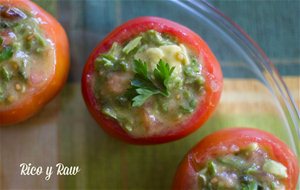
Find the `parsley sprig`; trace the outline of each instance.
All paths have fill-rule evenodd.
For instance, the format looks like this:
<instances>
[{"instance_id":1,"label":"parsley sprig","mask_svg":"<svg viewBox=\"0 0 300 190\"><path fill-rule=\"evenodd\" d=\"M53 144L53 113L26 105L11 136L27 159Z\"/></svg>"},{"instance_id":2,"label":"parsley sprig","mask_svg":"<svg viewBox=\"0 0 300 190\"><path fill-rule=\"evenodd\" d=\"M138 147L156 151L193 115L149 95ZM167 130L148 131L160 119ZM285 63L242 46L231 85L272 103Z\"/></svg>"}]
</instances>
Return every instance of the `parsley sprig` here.
<instances>
[{"instance_id":1,"label":"parsley sprig","mask_svg":"<svg viewBox=\"0 0 300 190\"><path fill-rule=\"evenodd\" d=\"M148 71L147 63L144 62L140 60L134 60L134 69L135 75L131 82L130 94L133 94L132 102L132 106L134 107L138 107L144 104L148 98L149 98L154 95L159 94L167 97L169 94L168 83L170 82L170 78L175 68L176 67L170 67L170 65L162 60L160 60L153 72L153 75L152 73Z\"/></svg>"}]
</instances>

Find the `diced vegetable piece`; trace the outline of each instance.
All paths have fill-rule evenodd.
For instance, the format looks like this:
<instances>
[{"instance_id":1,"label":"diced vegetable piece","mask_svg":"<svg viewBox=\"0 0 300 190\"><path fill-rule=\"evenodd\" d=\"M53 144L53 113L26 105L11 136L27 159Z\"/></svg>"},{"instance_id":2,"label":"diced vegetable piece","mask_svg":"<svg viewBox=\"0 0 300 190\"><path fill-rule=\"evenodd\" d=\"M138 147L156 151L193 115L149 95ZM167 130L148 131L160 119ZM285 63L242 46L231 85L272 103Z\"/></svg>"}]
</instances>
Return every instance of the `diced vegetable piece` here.
<instances>
[{"instance_id":1,"label":"diced vegetable piece","mask_svg":"<svg viewBox=\"0 0 300 190\"><path fill-rule=\"evenodd\" d=\"M193 97L189 97L188 102L181 105L180 107L184 112L185 113L192 113L196 107L196 103L197 103L195 99L190 99ZM186 96L185 98L187 98Z\"/></svg>"},{"instance_id":2,"label":"diced vegetable piece","mask_svg":"<svg viewBox=\"0 0 300 190\"><path fill-rule=\"evenodd\" d=\"M189 77L193 77L197 76L200 71L199 65L195 59L191 59L193 60L190 63L190 65L185 66L183 72L184 70L184 74Z\"/></svg>"},{"instance_id":3,"label":"diced vegetable piece","mask_svg":"<svg viewBox=\"0 0 300 190\"><path fill-rule=\"evenodd\" d=\"M13 51L16 52L20 50L21 50L22 47L20 42L15 42L13 45Z\"/></svg>"},{"instance_id":4,"label":"diced vegetable piece","mask_svg":"<svg viewBox=\"0 0 300 190\"><path fill-rule=\"evenodd\" d=\"M143 40L147 41L147 43L153 43L159 46L163 45L167 45L171 44L171 42L163 38L157 31L153 30L150 30L146 32L145 33L143 36Z\"/></svg>"},{"instance_id":5,"label":"diced vegetable piece","mask_svg":"<svg viewBox=\"0 0 300 190\"><path fill-rule=\"evenodd\" d=\"M247 184L242 186L242 190L257 190L258 189L258 185L256 181L252 181L248 183Z\"/></svg>"},{"instance_id":6,"label":"diced vegetable piece","mask_svg":"<svg viewBox=\"0 0 300 190\"><path fill-rule=\"evenodd\" d=\"M200 187L204 186L206 184L207 180L205 175L203 174L199 174L198 177L198 182Z\"/></svg>"},{"instance_id":7,"label":"diced vegetable piece","mask_svg":"<svg viewBox=\"0 0 300 190\"><path fill-rule=\"evenodd\" d=\"M217 167L215 163L212 161L210 161L207 166L208 173L212 176L216 175L217 171Z\"/></svg>"},{"instance_id":8,"label":"diced vegetable piece","mask_svg":"<svg viewBox=\"0 0 300 190\"><path fill-rule=\"evenodd\" d=\"M7 69L4 67L0 67L0 75L1 77L0 78L4 80L5 81L9 81L11 79L11 75L8 70L9 69Z\"/></svg>"},{"instance_id":9,"label":"diced vegetable piece","mask_svg":"<svg viewBox=\"0 0 300 190\"><path fill-rule=\"evenodd\" d=\"M126 71L128 69L128 65L125 61L121 59L117 59L114 55L113 53L106 53L108 54L103 54L97 58L96 57L95 64L95 70L98 71L102 70L104 68L113 71Z\"/></svg>"},{"instance_id":10,"label":"diced vegetable piece","mask_svg":"<svg viewBox=\"0 0 300 190\"><path fill-rule=\"evenodd\" d=\"M35 35L35 39L37 42L41 47L45 47L46 46L46 42L44 38L38 33L35 33L34 37Z\"/></svg>"},{"instance_id":11,"label":"diced vegetable piece","mask_svg":"<svg viewBox=\"0 0 300 190\"><path fill-rule=\"evenodd\" d=\"M110 108L106 107L105 106L102 110L103 113L115 119L117 119L117 116L115 111Z\"/></svg>"},{"instance_id":12,"label":"diced vegetable piece","mask_svg":"<svg viewBox=\"0 0 300 190\"><path fill-rule=\"evenodd\" d=\"M102 55L101 57L96 59L96 64L103 64L104 67L109 68L113 67L114 65L113 61L114 62L115 61L114 57L113 57L110 55Z\"/></svg>"},{"instance_id":13,"label":"diced vegetable piece","mask_svg":"<svg viewBox=\"0 0 300 190\"><path fill-rule=\"evenodd\" d=\"M128 54L140 44L142 37L138 36L140 37L137 37L129 42L123 49L122 51L127 54Z\"/></svg>"},{"instance_id":14,"label":"diced vegetable piece","mask_svg":"<svg viewBox=\"0 0 300 190\"><path fill-rule=\"evenodd\" d=\"M245 148L246 151L252 152L258 149L259 148L258 143L252 143L250 144L246 147Z\"/></svg>"},{"instance_id":15,"label":"diced vegetable piece","mask_svg":"<svg viewBox=\"0 0 300 190\"><path fill-rule=\"evenodd\" d=\"M28 73L26 71L26 67L27 63L25 61L21 61L21 62L19 66L18 74L20 75L23 80L27 80L28 78Z\"/></svg>"},{"instance_id":16,"label":"diced vegetable piece","mask_svg":"<svg viewBox=\"0 0 300 190\"><path fill-rule=\"evenodd\" d=\"M222 161L222 163L230 166L236 168L246 168L247 166L247 162L243 159L240 157L232 155L227 155L223 157L220 157L219 159L221 163Z\"/></svg>"},{"instance_id":17,"label":"diced vegetable piece","mask_svg":"<svg viewBox=\"0 0 300 190\"><path fill-rule=\"evenodd\" d=\"M5 100L4 89L4 84L2 83L0 83L0 102L3 102Z\"/></svg>"},{"instance_id":18,"label":"diced vegetable piece","mask_svg":"<svg viewBox=\"0 0 300 190\"><path fill-rule=\"evenodd\" d=\"M0 52L0 62L7 60L12 57L13 53L13 48L11 46L7 46L3 48Z\"/></svg>"},{"instance_id":19,"label":"diced vegetable piece","mask_svg":"<svg viewBox=\"0 0 300 190\"><path fill-rule=\"evenodd\" d=\"M245 173L250 174L257 173L259 170L259 166L258 166L254 164L255 165L253 165L246 170Z\"/></svg>"},{"instance_id":20,"label":"diced vegetable piece","mask_svg":"<svg viewBox=\"0 0 300 190\"><path fill-rule=\"evenodd\" d=\"M125 71L127 71L129 67L127 63L123 60L119 60L118 62L117 60L117 64L116 62L118 69L118 70Z\"/></svg>"},{"instance_id":21,"label":"diced vegetable piece","mask_svg":"<svg viewBox=\"0 0 300 190\"><path fill-rule=\"evenodd\" d=\"M288 177L287 172L287 168L283 165L280 163L273 160L266 160L263 166L263 170L266 172L273 174L281 178L286 178Z\"/></svg>"},{"instance_id":22,"label":"diced vegetable piece","mask_svg":"<svg viewBox=\"0 0 300 190\"><path fill-rule=\"evenodd\" d=\"M121 48L118 43L114 42L112 45L111 49L109 50L107 54L109 54L113 56L116 56L121 50Z\"/></svg>"}]
</instances>

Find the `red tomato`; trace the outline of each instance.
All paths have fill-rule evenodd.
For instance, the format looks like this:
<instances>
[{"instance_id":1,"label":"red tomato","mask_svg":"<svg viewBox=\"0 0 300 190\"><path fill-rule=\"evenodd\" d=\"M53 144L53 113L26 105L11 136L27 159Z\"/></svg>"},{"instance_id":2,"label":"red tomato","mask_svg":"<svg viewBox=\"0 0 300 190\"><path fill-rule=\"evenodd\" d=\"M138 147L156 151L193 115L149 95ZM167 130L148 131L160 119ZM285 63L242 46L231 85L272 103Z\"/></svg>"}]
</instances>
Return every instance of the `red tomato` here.
<instances>
[{"instance_id":1,"label":"red tomato","mask_svg":"<svg viewBox=\"0 0 300 190\"><path fill-rule=\"evenodd\" d=\"M230 129L224 129L207 136L202 140L191 150L188 153L180 164L175 176L173 185L173 189L198 189L197 182L197 177L196 172L201 170L201 168L205 162L215 157L229 153L231 153L235 150L229 149L234 145L238 146L239 148L243 148L249 144L254 142L258 143L261 147L265 148L269 154L270 158L284 165L287 169L288 178L283 181L287 190L295 190L299 174L299 168L296 156L293 153L283 142L271 134L257 129L243 128L232 128Z\"/></svg>"},{"instance_id":2,"label":"red tomato","mask_svg":"<svg viewBox=\"0 0 300 190\"><path fill-rule=\"evenodd\" d=\"M195 33L186 27L172 21L166 19L154 17L139 17L125 23L115 29L102 41L98 44L89 57L84 69L82 79L82 90L83 96L88 108L92 115L104 130L113 136L131 143L140 144L153 144L167 142L181 138L191 133L200 127L210 116L217 106L222 90L222 75L219 63L218 62L206 43ZM205 91L203 98L196 110L187 122L181 124L181 126L174 127L174 131L166 134L155 135L148 137L140 138L131 136L121 128L117 121L114 120L107 117L101 112L91 86L91 79L95 72L94 61L99 54L106 52L110 49L113 43L117 42L121 44L133 38L137 35L151 29L156 30L156 31L176 38L178 42L183 44L193 51L193 53L203 60L203 74L206 80Z\"/></svg>"},{"instance_id":3,"label":"red tomato","mask_svg":"<svg viewBox=\"0 0 300 190\"><path fill-rule=\"evenodd\" d=\"M0 126L8 125L17 123L25 120L32 116L36 113L58 93L62 87L67 78L68 73L69 69L69 46L66 34L64 30L54 17L53 17L44 10L32 2L28 0L0 0L0 5L4 5L10 7L15 7L22 10L32 13L34 16L42 21L40 27L46 38L50 39L54 44L55 52L55 56L53 57L55 65L55 70L46 85L40 86L33 86L32 89L33 89L30 93L25 95L26 97L20 100L15 101L12 105L6 105L0 106ZM34 78L33 79L40 80L37 72L35 76L30 76ZM34 80L32 81L33 85L34 85Z\"/></svg>"}]
</instances>

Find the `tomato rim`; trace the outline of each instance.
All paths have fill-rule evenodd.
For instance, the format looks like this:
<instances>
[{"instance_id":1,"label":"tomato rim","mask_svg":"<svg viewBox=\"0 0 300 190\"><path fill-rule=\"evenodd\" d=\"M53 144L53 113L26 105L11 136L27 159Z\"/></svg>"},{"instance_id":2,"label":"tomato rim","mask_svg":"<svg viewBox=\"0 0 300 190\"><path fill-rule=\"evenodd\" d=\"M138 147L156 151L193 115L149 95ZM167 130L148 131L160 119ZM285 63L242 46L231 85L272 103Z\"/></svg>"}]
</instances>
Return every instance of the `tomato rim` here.
<instances>
[{"instance_id":1,"label":"tomato rim","mask_svg":"<svg viewBox=\"0 0 300 190\"><path fill-rule=\"evenodd\" d=\"M108 133L113 136L130 143L137 144L156 144L163 143L179 139L193 132L200 127L211 115L219 101L221 94L223 82L222 72L219 64L217 60L206 43L202 39L201 37L186 27L172 21L163 18L146 16L144 17L139 17L126 22L115 29L96 46L90 55L85 65L82 76L82 92L84 99L89 111L100 126ZM211 77L217 84L219 88L217 92L213 92L209 85L206 82L205 89L209 96L206 94L204 103L199 104L196 111L192 115L190 119L182 125L176 126L177 130L174 132L160 135L156 135L149 137L133 137L123 130L116 120L109 118L102 113L95 97L90 83L94 72L94 61L99 54L108 51L114 41L115 42L124 43L125 41L130 39L142 32L146 31L152 29L153 29L159 32L175 36L179 42L181 42L195 52L197 56L202 57L204 63L203 69L209 74L205 76L205 80L210 81Z\"/></svg>"}]
</instances>

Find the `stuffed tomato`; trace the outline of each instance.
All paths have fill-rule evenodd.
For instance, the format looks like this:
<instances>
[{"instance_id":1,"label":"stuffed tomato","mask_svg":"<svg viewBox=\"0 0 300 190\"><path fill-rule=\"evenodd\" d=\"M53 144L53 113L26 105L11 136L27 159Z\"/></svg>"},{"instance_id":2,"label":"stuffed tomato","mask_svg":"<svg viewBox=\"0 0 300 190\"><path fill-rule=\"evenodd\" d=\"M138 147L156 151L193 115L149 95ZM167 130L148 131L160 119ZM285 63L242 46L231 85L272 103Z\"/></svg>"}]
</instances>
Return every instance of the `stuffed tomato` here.
<instances>
[{"instance_id":1,"label":"stuffed tomato","mask_svg":"<svg viewBox=\"0 0 300 190\"><path fill-rule=\"evenodd\" d=\"M190 189L210 189L214 190L221 189L262 190L295 190L299 174L299 168L296 156L293 153L284 143L274 136L261 130L244 128L233 128L220 130L206 137L197 144L185 157L179 166L173 184L173 189Z\"/></svg>"},{"instance_id":2,"label":"stuffed tomato","mask_svg":"<svg viewBox=\"0 0 300 190\"><path fill-rule=\"evenodd\" d=\"M114 30L102 41L98 45L91 54L84 68L82 79L82 91L84 99L90 112L103 129L113 136L131 143L142 144L151 144L167 142L183 137L199 128L209 117L215 109L219 100L222 88L222 75L219 63L205 42L195 33L180 24L162 18L152 17L141 17L128 21Z\"/></svg>"},{"instance_id":3,"label":"stuffed tomato","mask_svg":"<svg viewBox=\"0 0 300 190\"><path fill-rule=\"evenodd\" d=\"M64 30L60 24L50 15L29 0L0 0L0 126L14 124L23 121L32 116L36 113L57 94L62 87L67 77L69 68L69 50L67 38Z\"/></svg>"}]
</instances>

